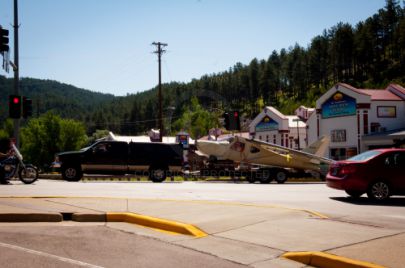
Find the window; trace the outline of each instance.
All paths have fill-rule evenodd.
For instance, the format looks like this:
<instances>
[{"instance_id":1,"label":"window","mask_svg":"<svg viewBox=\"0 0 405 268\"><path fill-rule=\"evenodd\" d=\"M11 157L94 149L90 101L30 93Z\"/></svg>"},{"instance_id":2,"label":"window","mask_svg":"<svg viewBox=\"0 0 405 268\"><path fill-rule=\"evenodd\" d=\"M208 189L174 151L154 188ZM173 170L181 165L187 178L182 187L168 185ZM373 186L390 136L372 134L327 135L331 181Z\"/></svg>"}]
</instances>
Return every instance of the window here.
<instances>
[{"instance_id":1,"label":"window","mask_svg":"<svg viewBox=\"0 0 405 268\"><path fill-rule=\"evenodd\" d=\"M377 117L382 118L396 118L396 107L394 106L378 106L377 109Z\"/></svg>"},{"instance_id":2,"label":"window","mask_svg":"<svg viewBox=\"0 0 405 268\"><path fill-rule=\"evenodd\" d=\"M245 147L245 143L240 142L236 141L238 142L234 142L231 147L231 149L236 151L239 152L243 152Z\"/></svg>"},{"instance_id":3,"label":"window","mask_svg":"<svg viewBox=\"0 0 405 268\"><path fill-rule=\"evenodd\" d=\"M391 167L395 167L404 166L405 164L405 154L401 153L395 153L386 157L385 162L384 160L385 165Z\"/></svg>"},{"instance_id":4,"label":"window","mask_svg":"<svg viewBox=\"0 0 405 268\"><path fill-rule=\"evenodd\" d=\"M331 141L334 142L346 142L346 130L344 129L341 129L337 130L332 130L331 133Z\"/></svg>"},{"instance_id":5,"label":"window","mask_svg":"<svg viewBox=\"0 0 405 268\"><path fill-rule=\"evenodd\" d=\"M96 145L93 150L94 153L106 153L108 150L110 146L110 145L103 143L99 143L101 144Z\"/></svg>"}]
</instances>

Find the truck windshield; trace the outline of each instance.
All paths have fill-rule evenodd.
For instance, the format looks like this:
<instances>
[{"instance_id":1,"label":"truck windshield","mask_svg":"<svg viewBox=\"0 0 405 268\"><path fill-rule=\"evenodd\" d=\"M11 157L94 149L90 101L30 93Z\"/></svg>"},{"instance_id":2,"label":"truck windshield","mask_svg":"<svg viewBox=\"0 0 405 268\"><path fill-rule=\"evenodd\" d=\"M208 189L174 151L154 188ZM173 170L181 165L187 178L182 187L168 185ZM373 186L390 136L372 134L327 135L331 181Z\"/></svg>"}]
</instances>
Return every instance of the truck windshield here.
<instances>
[{"instance_id":1,"label":"truck windshield","mask_svg":"<svg viewBox=\"0 0 405 268\"><path fill-rule=\"evenodd\" d=\"M88 147L81 148L80 151L86 151L92 146L88 146Z\"/></svg>"}]
</instances>

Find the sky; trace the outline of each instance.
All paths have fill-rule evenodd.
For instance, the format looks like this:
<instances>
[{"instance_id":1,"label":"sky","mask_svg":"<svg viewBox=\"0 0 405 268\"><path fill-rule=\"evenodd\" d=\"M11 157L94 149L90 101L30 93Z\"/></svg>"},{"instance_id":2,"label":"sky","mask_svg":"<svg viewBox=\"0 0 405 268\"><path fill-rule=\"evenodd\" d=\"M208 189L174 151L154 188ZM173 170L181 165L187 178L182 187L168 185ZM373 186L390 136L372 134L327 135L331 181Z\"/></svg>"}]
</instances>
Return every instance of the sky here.
<instances>
[{"instance_id":1,"label":"sky","mask_svg":"<svg viewBox=\"0 0 405 268\"><path fill-rule=\"evenodd\" d=\"M54 80L88 90L121 96L149 90L158 84L158 63L153 42L167 43L166 51L162 56L162 83L174 81L186 83L201 76L225 71L239 62L247 65L254 58L267 59L273 50L287 49L297 43L306 48L313 38L340 22L349 23L353 26L373 15L385 6L385 0L19 0L19 31L20 77L26 77ZM10 30L10 49L13 50L13 0L0 0L0 25ZM12 70L8 74L1 68L0 75L13 77ZM11 60L15 56L11 50Z\"/></svg>"}]
</instances>

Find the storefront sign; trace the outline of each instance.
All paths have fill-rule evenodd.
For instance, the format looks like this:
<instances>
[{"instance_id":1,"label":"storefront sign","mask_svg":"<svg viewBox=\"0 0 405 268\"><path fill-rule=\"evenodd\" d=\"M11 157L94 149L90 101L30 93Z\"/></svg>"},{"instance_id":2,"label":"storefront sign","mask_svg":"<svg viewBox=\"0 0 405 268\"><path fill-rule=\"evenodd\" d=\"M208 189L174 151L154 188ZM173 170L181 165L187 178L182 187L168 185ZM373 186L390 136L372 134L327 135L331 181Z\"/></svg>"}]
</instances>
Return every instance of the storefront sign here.
<instances>
[{"instance_id":1,"label":"storefront sign","mask_svg":"<svg viewBox=\"0 0 405 268\"><path fill-rule=\"evenodd\" d=\"M355 115L356 113L356 101L355 99L344 94L340 92L336 92L335 94L322 105L322 118L327 118L345 116Z\"/></svg>"},{"instance_id":2,"label":"storefront sign","mask_svg":"<svg viewBox=\"0 0 405 268\"><path fill-rule=\"evenodd\" d=\"M266 131L277 130L279 129L278 124L276 121L267 116L265 116L262 120L261 122L256 125L256 132L261 132Z\"/></svg>"}]
</instances>

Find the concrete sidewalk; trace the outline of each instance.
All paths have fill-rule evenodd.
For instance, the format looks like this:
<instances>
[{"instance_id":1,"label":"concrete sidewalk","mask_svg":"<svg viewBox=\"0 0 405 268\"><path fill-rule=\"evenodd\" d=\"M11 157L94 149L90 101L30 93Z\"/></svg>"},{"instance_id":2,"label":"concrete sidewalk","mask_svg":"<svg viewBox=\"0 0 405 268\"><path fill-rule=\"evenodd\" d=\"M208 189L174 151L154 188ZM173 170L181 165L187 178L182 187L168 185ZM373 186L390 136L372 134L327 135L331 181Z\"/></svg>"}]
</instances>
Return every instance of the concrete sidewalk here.
<instances>
[{"instance_id":1,"label":"concrete sidewalk","mask_svg":"<svg viewBox=\"0 0 405 268\"><path fill-rule=\"evenodd\" d=\"M322 215L315 212L283 207L223 202L140 199L108 198L74 198L54 197L32 198L8 198L0 198L0 222L19 222L76 220L77 221L105 221L108 226L155 237L162 240L253 267L305 267L309 264L324 267L313 262L305 264L288 260L280 256L290 252L323 252L366 262L363 267L403 267L405 257L402 253L405 243L405 230L391 230L377 227L333 221ZM154 222L153 230L131 224L127 217L120 216L112 220L111 215L126 215L133 220L132 213L139 214L143 221ZM190 233L178 231L181 224L185 229L196 227ZM326 263L329 268L333 265L332 261ZM176 226L165 229L167 224ZM161 228L164 232L155 231Z\"/></svg>"}]
</instances>

